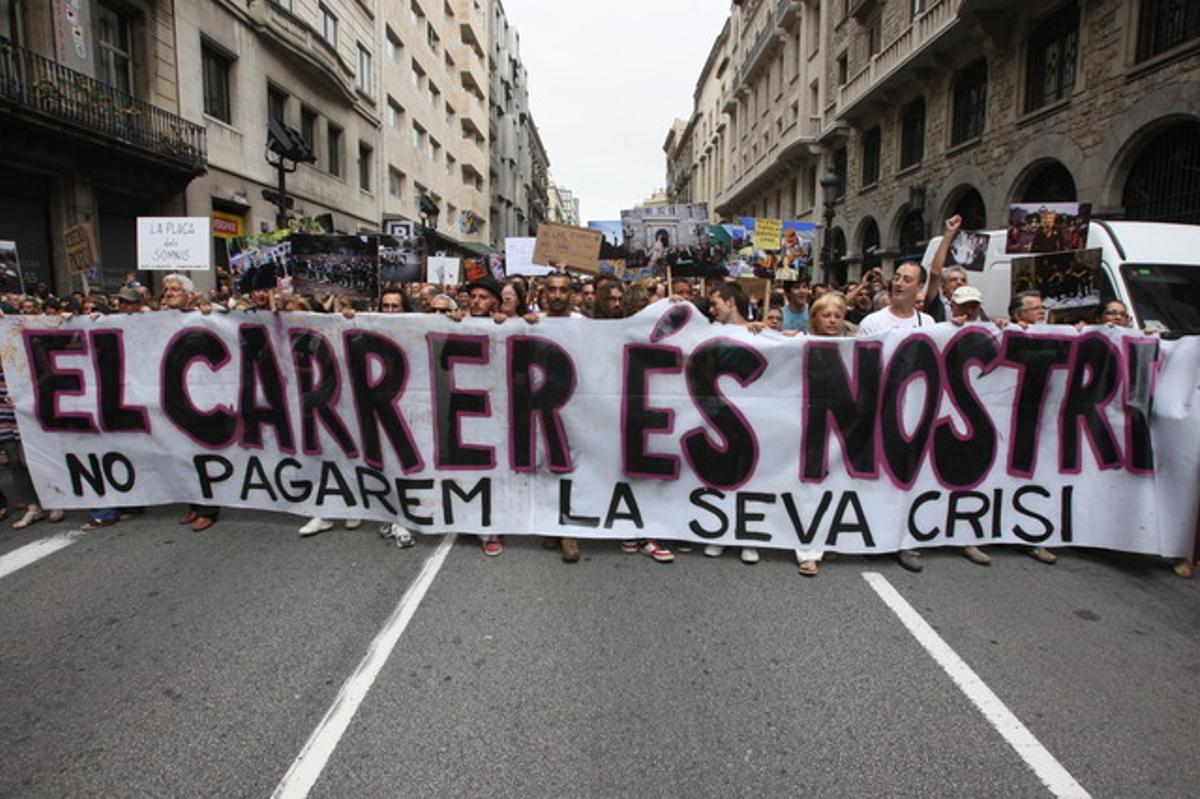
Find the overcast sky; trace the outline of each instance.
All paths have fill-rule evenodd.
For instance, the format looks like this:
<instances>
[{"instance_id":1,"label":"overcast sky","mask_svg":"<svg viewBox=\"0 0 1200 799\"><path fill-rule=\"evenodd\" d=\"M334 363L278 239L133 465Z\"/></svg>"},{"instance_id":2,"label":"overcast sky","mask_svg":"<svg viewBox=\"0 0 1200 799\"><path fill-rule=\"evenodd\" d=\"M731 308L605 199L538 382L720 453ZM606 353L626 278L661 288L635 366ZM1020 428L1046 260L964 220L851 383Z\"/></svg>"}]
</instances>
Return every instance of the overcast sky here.
<instances>
[{"instance_id":1,"label":"overcast sky","mask_svg":"<svg viewBox=\"0 0 1200 799\"><path fill-rule=\"evenodd\" d=\"M509 20L519 30L522 60L528 71L531 110L548 153L555 181L574 191L580 202L582 221L619 219L619 212L636 204L664 185L666 165L662 147L674 118L689 118L692 108L692 93L706 57L730 10L730 0L501 0Z\"/></svg>"}]
</instances>

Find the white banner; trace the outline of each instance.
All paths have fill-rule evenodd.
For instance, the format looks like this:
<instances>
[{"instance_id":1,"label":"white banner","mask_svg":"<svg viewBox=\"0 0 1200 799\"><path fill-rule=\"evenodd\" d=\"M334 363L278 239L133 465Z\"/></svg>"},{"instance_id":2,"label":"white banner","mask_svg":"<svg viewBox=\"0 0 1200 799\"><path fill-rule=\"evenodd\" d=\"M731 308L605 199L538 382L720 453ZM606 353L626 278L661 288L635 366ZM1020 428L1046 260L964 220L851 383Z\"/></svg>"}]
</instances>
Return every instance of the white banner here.
<instances>
[{"instance_id":1,"label":"white banner","mask_svg":"<svg viewBox=\"0 0 1200 799\"><path fill-rule=\"evenodd\" d=\"M137 217L138 270L210 270L212 237L210 217Z\"/></svg>"},{"instance_id":2,"label":"white banner","mask_svg":"<svg viewBox=\"0 0 1200 799\"><path fill-rule=\"evenodd\" d=\"M925 546L989 543L1090 546L1179 557L1191 552L1200 483L1200 427L1193 403L1200 389L1200 343L1194 338L1166 342L1115 329L954 327L948 324L860 339L790 338L709 323L690 305L659 302L630 320L462 321L437 315L187 314L168 312L69 321L27 316L4 318L0 346L28 461L45 507L74 508L191 502L344 518L395 520L423 531L526 533L601 538L649 537L769 547L809 546L862 554Z\"/></svg>"}]
</instances>

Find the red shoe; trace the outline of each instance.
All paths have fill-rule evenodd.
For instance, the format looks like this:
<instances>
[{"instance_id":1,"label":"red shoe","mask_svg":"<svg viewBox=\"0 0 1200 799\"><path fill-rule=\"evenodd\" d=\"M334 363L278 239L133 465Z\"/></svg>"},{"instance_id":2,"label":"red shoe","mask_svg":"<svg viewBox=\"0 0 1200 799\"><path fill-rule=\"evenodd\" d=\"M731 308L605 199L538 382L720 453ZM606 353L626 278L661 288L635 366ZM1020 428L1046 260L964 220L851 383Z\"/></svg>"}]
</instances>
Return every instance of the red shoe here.
<instances>
[{"instance_id":1,"label":"red shoe","mask_svg":"<svg viewBox=\"0 0 1200 799\"><path fill-rule=\"evenodd\" d=\"M194 531L198 532L206 530L212 527L216 524L216 519L212 517L198 517L192 522L191 526Z\"/></svg>"},{"instance_id":2,"label":"red shoe","mask_svg":"<svg viewBox=\"0 0 1200 799\"><path fill-rule=\"evenodd\" d=\"M179 519L179 524L184 525L188 525L194 523L199 518L197 512L190 510Z\"/></svg>"},{"instance_id":3,"label":"red shoe","mask_svg":"<svg viewBox=\"0 0 1200 799\"><path fill-rule=\"evenodd\" d=\"M635 540L624 540L620 542L621 551L627 554L636 554L639 550L639 543Z\"/></svg>"},{"instance_id":4,"label":"red shoe","mask_svg":"<svg viewBox=\"0 0 1200 799\"><path fill-rule=\"evenodd\" d=\"M482 542L482 550L485 556L493 557L501 554L503 550L502 539L498 536L493 537L484 538Z\"/></svg>"},{"instance_id":5,"label":"red shoe","mask_svg":"<svg viewBox=\"0 0 1200 799\"><path fill-rule=\"evenodd\" d=\"M649 556L657 562L664 563L669 563L674 561L674 554L668 549L658 544L653 540L648 540L641 546L641 551Z\"/></svg>"}]
</instances>

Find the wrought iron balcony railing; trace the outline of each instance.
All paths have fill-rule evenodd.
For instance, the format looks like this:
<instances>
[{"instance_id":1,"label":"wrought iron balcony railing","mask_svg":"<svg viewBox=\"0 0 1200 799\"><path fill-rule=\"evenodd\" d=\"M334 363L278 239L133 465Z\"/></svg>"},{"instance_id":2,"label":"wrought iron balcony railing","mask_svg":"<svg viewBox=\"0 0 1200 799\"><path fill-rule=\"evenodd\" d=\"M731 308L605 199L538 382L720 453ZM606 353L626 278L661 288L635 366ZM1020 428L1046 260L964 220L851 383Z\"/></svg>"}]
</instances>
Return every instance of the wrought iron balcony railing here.
<instances>
[{"instance_id":1,"label":"wrought iron balcony railing","mask_svg":"<svg viewBox=\"0 0 1200 799\"><path fill-rule=\"evenodd\" d=\"M24 48L0 40L0 100L66 124L87 134L102 136L169 160L180 166L197 173L204 171L206 159L206 132L205 128L131 96Z\"/></svg>"}]
</instances>

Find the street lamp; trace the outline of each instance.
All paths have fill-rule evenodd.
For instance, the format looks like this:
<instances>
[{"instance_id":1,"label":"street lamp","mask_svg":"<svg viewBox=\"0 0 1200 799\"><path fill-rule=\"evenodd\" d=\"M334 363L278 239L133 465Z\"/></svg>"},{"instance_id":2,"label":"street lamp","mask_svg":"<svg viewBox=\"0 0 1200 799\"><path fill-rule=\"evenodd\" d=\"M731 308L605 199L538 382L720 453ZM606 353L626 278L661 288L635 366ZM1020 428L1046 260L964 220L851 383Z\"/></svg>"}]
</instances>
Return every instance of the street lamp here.
<instances>
[{"instance_id":1,"label":"street lamp","mask_svg":"<svg viewBox=\"0 0 1200 799\"><path fill-rule=\"evenodd\" d=\"M276 229L286 228L288 223L288 210L293 204L293 200L286 194L286 174L295 172L301 162L311 163L316 161L316 156L302 134L279 121L273 119L268 122L267 150L265 157L266 161L277 169L277 190L263 189L263 198L277 206ZM277 160L272 160L271 154L276 156ZM288 161L292 162L290 168L286 165Z\"/></svg>"},{"instance_id":2,"label":"street lamp","mask_svg":"<svg viewBox=\"0 0 1200 799\"><path fill-rule=\"evenodd\" d=\"M819 183L822 189L824 204L824 212L823 216L825 224L824 241L822 252L823 280L829 281L833 255L832 248L832 224L835 217L835 208L836 194L841 184L841 179L837 174L831 171L820 178Z\"/></svg>"}]
</instances>

